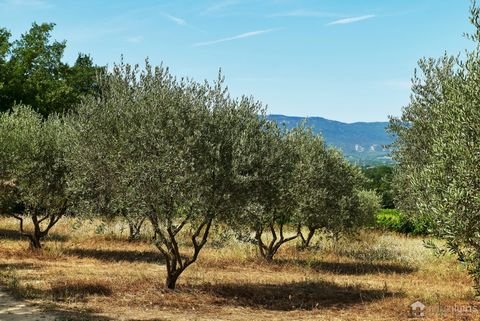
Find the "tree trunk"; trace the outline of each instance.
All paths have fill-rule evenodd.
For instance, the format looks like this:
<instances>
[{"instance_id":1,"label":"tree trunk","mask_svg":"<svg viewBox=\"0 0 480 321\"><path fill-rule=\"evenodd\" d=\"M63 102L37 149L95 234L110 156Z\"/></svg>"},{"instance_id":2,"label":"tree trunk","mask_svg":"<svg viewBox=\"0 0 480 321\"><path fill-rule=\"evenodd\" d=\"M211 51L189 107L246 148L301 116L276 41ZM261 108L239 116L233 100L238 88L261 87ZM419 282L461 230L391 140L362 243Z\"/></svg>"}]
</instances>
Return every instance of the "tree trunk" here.
<instances>
[{"instance_id":1,"label":"tree trunk","mask_svg":"<svg viewBox=\"0 0 480 321\"><path fill-rule=\"evenodd\" d=\"M273 258L275 254L273 251L269 251L264 257L264 259L268 262L272 262L273 260Z\"/></svg>"},{"instance_id":2,"label":"tree trunk","mask_svg":"<svg viewBox=\"0 0 480 321\"><path fill-rule=\"evenodd\" d=\"M144 220L142 220L138 222L130 222L128 223L129 227L129 235L128 239L129 241L138 240L140 237L140 233L142 225Z\"/></svg>"},{"instance_id":3,"label":"tree trunk","mask_svg":"<svg viewBox=\"0 0 480 321\"><path fill-rule=\"evenodd\" d=\"M33 213L31 217L34 228L34 231L31 233L25 232L23 224L25 219L20 215L10 214L19 221L19 229L22 236L28 237L30 246L31 249L38 250L42 248L41 241L47 235L50 230L58 221L62 217L64 212L60 214L56 215L51 215L47 214L43 217L39 217L36 213ZM47 221L48 223L44 230L41 230L41 225L43 221Z\"/></svg>"},{"instance_id":4,"label":"tree trunk","mask_svg":"<svg viewBox=\"0 0 480 321\"><path fill-rule=\"evenodd\" d=\"M183 257L180 251L178 244L177 235L187 223L189 216L184 221L177 225L168 224L163 231L156 215L154 211L149 218L151 222L155 232L156 239L155 244L162 254L165 259L165 262L167 273L165 284L166 288L173 290L175 289L177 280L186 268L196 261L201 250L206 243L212 223L212 218L208 216L200 223L191 237L192 244L194 249L193 255L189 257Z\"/></svg>"},{"instance_id":5,"label":"tree trunk","mask_svg":"<svg viewBox=\"0 0 480 321\"><path fill-rule=\"evenodd\" d=\"M259 250L261 255L267 262L271 262L273 260L274 256L282 245L295 239L300 235L300 231L298 229L296 235L289 237L285 238L283 230L285 225L279 223L279 238L275 230L275 226L272 222L270 225L269 223L270 232L272 236L272 240L270 241L268 245L264 243L262 239L263 229L261 228L257 229L255 236Z\"/></svg>"},{"instance_id":6,"label":"tree trunk","mask_svg":"<svg viewBox=\"0 0 480 321\"><path fill-rule=\"evenodd\" d=\"M38 235L34 235L37 233L31 233L33 234L29 235L30 244L30 248L33 250L39 250L42 248L41 241L41 237Z\"/></svg>"},{"instance_id":7,"label":"tree trunk","mask_svg":"<svg viewBox=\"0 0 480 321\"><path fill-rule=\"evenodd\" d=\"M165 286L169 289L171 290L175 290L176 286L176 283L180 274L181 273L167 271L167 275L166 282Z\"/></svg>"},{"instance_id":8,"label":"tree trunk","mask_svg":"<svg viewBox=\"0 0 480 321\"><path fill-rule=\"evenodd\" d=\"M135 231L135 229L132 223L127 224L129 225L129 235L128 240L130 241L135 239L138 235L137 231Z\"/></svg>"},{"instance_id":9,"label":"tree trunk","mask_svg":"<svg viewBox=\"0 0 480 321\"><path fill-rule=\"evenodd\" d=\"M309 233L307 237L306 244L305 244L307 248L309 246L312 239L316 231L316 228L309 228Z\"/></svg>"},{"instance_id":10,"label":"tree trunk","mask_svg":"<svg viewBox=\"0 0 480 321\"><path fill-rule=\"evenodd\" d=\"M316 231L316 228L312 227L308 227L309 231L306 238L303 237L303 234L300 234L301 240L302 242L301 249L305 249L309 247L310 245L310 243Z\"/></svg>"}]
</instances>

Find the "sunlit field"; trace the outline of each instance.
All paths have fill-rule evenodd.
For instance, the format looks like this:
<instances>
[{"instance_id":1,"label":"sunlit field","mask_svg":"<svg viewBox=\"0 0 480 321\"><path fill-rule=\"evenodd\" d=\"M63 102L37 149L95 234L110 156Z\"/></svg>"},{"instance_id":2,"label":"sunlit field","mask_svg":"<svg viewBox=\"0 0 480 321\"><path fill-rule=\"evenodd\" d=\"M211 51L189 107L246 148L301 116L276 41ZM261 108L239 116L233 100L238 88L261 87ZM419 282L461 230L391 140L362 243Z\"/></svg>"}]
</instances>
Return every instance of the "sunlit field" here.
<instances>
[{"instance_id":1,"label":"sunlit field","mask_svg":"<svg viewBox=\"0 0 480 321\"><path fill-rule=\"evenodd\" d=\"M268 263L257 257L255 245L238 242L231 231L215 229L208 245L200 255L199 260L180 277L177 291L166 290L164 286L165 270L160 253L151 243L147 225L140 241L129 242L127 238L128 228L124 223L77 222L73 219L61 221L45 243L44 250L33 252L28 249L28 243L19 239L15 220L1 219L0 224L0 281L13 295L34 304L64 320L213 320L405 320L409 318L409 305L417 300L426 304L426 320L478 320L480 305L475 302L471 281L464 269L450 256L437 257L424 246L421 238L365 230L356 236L333 242L327 238L316 237L310 250L299 251L294 241L282 248L273 262Z\"/></svg>"}]
</instances>

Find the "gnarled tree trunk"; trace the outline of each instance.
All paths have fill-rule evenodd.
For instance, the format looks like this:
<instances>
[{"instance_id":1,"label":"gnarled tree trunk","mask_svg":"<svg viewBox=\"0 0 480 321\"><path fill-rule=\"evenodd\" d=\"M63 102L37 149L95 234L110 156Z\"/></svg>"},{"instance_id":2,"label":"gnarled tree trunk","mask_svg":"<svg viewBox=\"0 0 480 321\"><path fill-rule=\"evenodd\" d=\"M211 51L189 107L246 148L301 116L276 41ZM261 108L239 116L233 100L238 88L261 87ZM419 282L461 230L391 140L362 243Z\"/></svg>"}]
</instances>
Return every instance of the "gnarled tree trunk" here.
<instances>
[{"instance_id":1,"label":"gnarled tree trunk","mask_svg":"<svg viewBox=\"0 0 480 321\"><path fill-rule=\"evenodd\" d=\"M308 229L309 230L307 236L305 237L299 227L299 234L301 241L301 249L305 249L309 247L310 245L310 243L318 227L314 226L309 226Z\"/></svg>"},{"instance_id":2,"label":"gnarled tree trunk","mask_svg":"<svg viewBox=\"0 0 480 321\"><path fill-rule=\"evenodd\" d=\"M274 256L282 245L297 238L299 235L299 229L294 236L288 237L284 237L284 224L279 224L279 238L275 230L275 226L274 222L269 224L269 229L272 237L271 241L267 244L262 240L263 228L258 229L255 233L255 237L259 250L260 255L267 261L272 261Z\"/></svg>"},{"instance_id":3,"label":"gnarled tree trunk","mask_svg":"<svg viewBox=\"0 0 480 321\"><path fill-rule=\"evenodd\" d=\"M155 234L155 244L162 254L165 260L167 275L165 283L166 288L174 290L178 279L185 269L196 261L201 250L206 243L209 234L213 219L210 217L205 217L196 228L194 233L191 237L191 241L194 249L193 253L190 257L182 255L179 248L177 239L176 238L178 234L189 221L188 215L182 222L177 225L173 224L171 221L165 222L166 224L161 225L155 213L148 218L152 224Z\"/></svg>"},{"instance_id":4,"label":"gnarled tree trunk","mask_svg":"<svg viewBox=\"0 0 480 321\"><path fill-rule=\"evenodd\" d=\"M19 228L21 235L27 237L30 242L30 248L34 250L38 250L42 248L41 240L46 237L51 229L60 219L63 215L63 213L55 215L53 214L47 214L43 216L41 216L35 213L31 214L31 218L34 228L32 232L26 232L24 229L24 218L20 215L11 215L19 221ZM48 222L46 227L42 231L42 223L46 221Z\"/></svg>"},{"instance_id":5,"label":"gnarled tree trunk","mask_svg":"<svg viewBox=\"0 0 480 321\"><path fill-rule=\"evenodd\" d=\"M128 220L129 230L129 235L128 239L129 241L138 240L140 236L141 228L145 220L145 218L134 220L136 219L126 219Z\"/></svg>"}]
</instances>

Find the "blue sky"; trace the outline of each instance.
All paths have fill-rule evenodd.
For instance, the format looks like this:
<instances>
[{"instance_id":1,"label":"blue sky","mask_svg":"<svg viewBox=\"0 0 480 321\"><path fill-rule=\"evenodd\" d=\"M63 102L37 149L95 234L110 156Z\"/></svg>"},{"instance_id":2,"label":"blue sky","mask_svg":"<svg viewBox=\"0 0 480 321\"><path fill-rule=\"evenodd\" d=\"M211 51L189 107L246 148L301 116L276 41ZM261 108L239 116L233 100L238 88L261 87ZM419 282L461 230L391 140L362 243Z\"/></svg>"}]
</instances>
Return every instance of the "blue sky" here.
<instances>
[{"instance_id":1,"label":"blue sky","mask_svg":"<svg viewBox=\"0 0 480 321\"><path fill-rule=\"evenodd\" d=\"M54 39L67 41L66 61L72 62L79 52L91 54L97 64L111 64L119 61L122 54L127 62L142 63L147 55L153 64L165 63L176 76L187 76L198 80L215 79L219 68L223 70L228 85L233 95L252 95L266 104L270 113L304 116L319 116L347 122L362 121L386 121L388 115L400 115L401 107L409 103L409 83L418 59L424 56L438 57L446 51L456 53L472 45L461 36L464 31L472 31L468 21L469 0L216 0L201 1L101 0L0 0L0 26L10 29L16 38L28 29L32 22L56 22Z\"/></svg>"}]
</instances>

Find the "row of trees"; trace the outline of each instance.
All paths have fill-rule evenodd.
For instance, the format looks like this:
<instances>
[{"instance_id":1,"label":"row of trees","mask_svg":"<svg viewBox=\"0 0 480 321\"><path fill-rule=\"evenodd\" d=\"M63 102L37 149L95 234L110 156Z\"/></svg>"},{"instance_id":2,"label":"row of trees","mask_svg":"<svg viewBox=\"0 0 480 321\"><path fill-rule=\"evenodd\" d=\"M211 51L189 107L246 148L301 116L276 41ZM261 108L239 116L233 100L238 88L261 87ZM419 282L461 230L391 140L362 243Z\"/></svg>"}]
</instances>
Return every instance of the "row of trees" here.
<instances>
[{"instance_id":1,"label":"row of trees","mask_svg":"<svg viewBox=\"0 0 480 321\"><path fill-rule=\"evenodd\" d=\"M167 262L167 287L174 288L179 275L196 260L214 224L227 224L235 228L241 237L257 244L261 256L270 261L284 243L297 239L307 247L318 229L325 229L335 236L361 226L370 220L378 203L377 195L363 189L365 181L358 169L347 163L337 151L327 148L323 140L302 127L289 131L266 120L262 106L250 98L230 99L221 78L213 84L174 79L165 68L146 66L145 70L121 64L110 73L93 65L89 57L81 55L72 68L60 62L66 43L49 42L52 24L34 25L30 31L11 44L9 32L0 28L0 110L9 110L15 101L34 107L16 106L13 111L0 115L0 211L18 219L21 233L28 237L33 248L41 248L41 240L63 215L96 215L102 217L120 217L130 221L133 233L141 222L148 221L155 232L155 244ZM428 224L431 233L446 240L447 248L466 264L480 293L480 90L480 9L473 1L470 20L477 31L468 36L475 46L460 57L445 55L439 59L420 60L420 73L414 76L412 100L399 118L391 118L390 130L395 134L394 157L397 163L394 174L395 204L405 213ZM383 205L391 208L390 169L365 171L383 195ZM88 95L75 111L60 116L54 113L72 108L84 95ZM179 239L189 237L192 246L180 249ZM33 222L34 230L25 231L23 223L27 218Z\"/></svg>"},{"instance_id":2,"label":"row of trees","mask_svg":"<svg viewBox=\"0 0 480 321\"><path fill-rule=\"evenodd\" d=\"M173 289L181 273L197 259L214 224L227 224L235 229L241 237L255 243L262 257L271 261L281 246L298 238L304 247L308 246L317 230L324 229L336 236L355 229L371 221L380 201L375 193L363 190L365 179L360 170L346 161L339 152L326 146L322 138L303 127L288 130L267 120L262 105L248 97L231 99L221 77L212 84L174 78L164 67L152 67L147 62L144 69L121 63L100 77L98 94L86 96L74 112L62 115L52 114L45 119L29 107L17 106L10 112L0 115L0 203L3 211L18 219L21 233L29 237L32 248L40 248L42 239L62 216L66 215L112 217L121 217L133 223L148 221L155 234L154 244L165 259L167 271L166 287ZM35 230L27 232L23 226L24 219L31 219ZM191 245L185 246L186 237Z\"/></svg>"}]
</instances>

